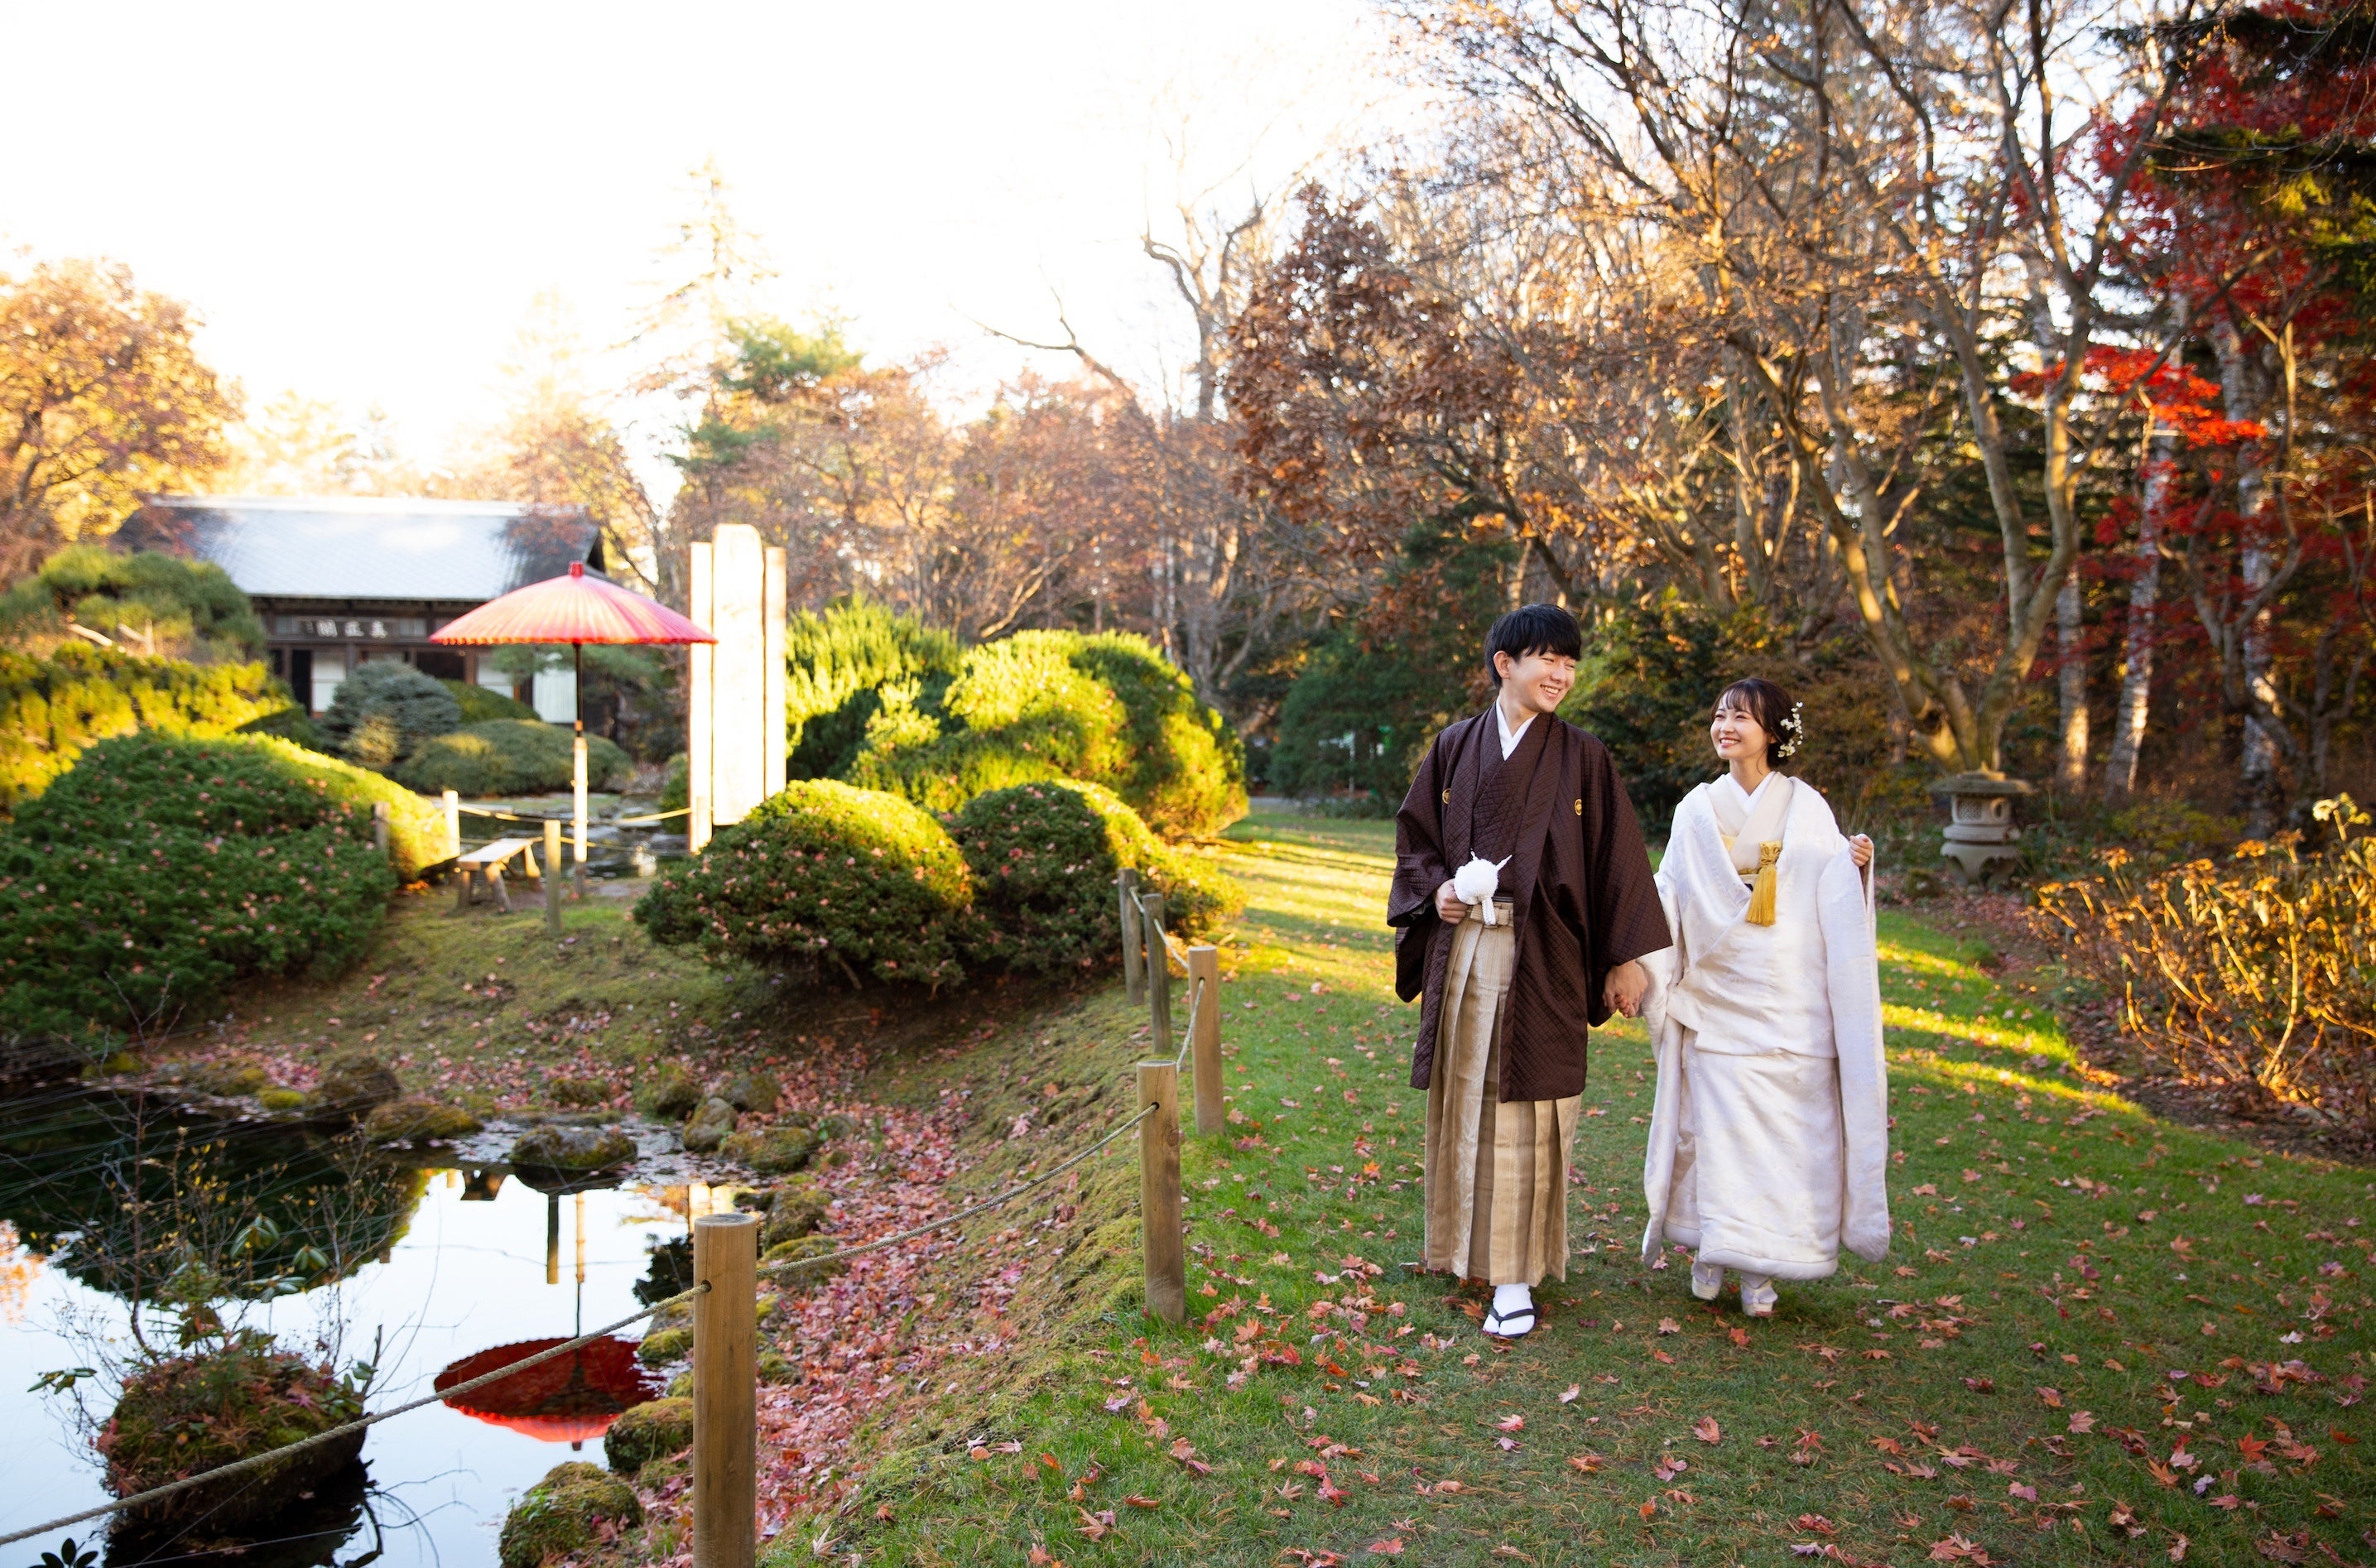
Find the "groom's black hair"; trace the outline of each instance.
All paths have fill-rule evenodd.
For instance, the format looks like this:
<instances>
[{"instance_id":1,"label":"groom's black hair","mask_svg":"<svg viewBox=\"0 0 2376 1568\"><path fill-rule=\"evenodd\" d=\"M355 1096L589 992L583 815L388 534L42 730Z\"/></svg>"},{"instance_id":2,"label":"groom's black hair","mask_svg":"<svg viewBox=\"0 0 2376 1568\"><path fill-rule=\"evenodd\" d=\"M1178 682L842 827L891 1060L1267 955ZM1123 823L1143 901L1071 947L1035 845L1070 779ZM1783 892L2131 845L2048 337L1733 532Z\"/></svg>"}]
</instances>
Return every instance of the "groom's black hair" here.
<instances>
[{"instance_id":1,"label":"groom's black hair","mask_svg":"<svg viewBox=\"0 0 2376 1568\"><path fill-rule=\"evenodd\" d=\"M1550 654L1578 659L1582 652L1580 629L1574 616L1567 610L1550 603L1536 603L1504 613L1492 624L1485 643L1485 659L1488 674L1498 688L1501 677L1494 668L1495 655L1507 652L1516 660L1536 654Z\"/></svg>"}]
</instances>

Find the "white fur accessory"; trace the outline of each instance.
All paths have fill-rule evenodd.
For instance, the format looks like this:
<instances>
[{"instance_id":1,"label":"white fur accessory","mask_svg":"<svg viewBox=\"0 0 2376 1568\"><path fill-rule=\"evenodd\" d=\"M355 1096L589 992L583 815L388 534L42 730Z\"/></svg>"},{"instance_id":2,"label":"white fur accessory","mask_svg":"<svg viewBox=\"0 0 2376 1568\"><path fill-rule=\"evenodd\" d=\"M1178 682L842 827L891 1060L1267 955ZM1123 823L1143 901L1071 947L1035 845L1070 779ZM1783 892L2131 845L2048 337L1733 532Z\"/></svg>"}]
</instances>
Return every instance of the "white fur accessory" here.
<instances>
[{"instance_id":1,"label":"white fur accessory","mask_svg":"<svg viewBox=\"0 0 2376 1568\"><path fill-rule=\"evenodd\" d=\"M1499 870L1508 862L1508 856L1500 861L1488 861L1473 854L1471 860L1455 873L1454 885L1455 894L1464 903L1480 906L1481 920L1489 926L1497 923L1493 897L1497 888Z\"/></svg>"}]
</instances>

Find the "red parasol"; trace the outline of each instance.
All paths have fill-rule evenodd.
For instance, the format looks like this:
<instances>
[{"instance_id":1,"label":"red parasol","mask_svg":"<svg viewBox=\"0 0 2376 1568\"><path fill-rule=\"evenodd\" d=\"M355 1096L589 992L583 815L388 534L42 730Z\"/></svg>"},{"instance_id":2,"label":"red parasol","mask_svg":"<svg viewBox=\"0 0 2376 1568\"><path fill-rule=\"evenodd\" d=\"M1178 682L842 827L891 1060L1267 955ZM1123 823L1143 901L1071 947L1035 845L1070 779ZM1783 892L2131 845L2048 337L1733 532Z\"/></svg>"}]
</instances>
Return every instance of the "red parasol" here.
<instances>
[{"instance_id":1,"label":"red parasol","mask_svg":"<svg viewBox=\"0 0 2376 1568\"><path fill-rule=\"evenodd\" d=\"M601 1436L626 1408L655 1396L659 1384L636 1362L637 1343L612 1336L524 1371L451 1403L451 1408L473 1418L549 1442L580 1443ZM565 1341L548 1337L491 1348L452 1363L436 1376L433 1387L439 1391L501 1368Z\"/></svg>"},{"instance_id":2,"label":"red parasol","mask_svg":"<svg viewBox=\"0 0 2376 1568\"><path fill-rule=\"evenodd\" d=\"M686 617L598 576L588 576L582 562L572 562L568 575L523 587L468 612L432 635L434 643L478 646L569 642L573 647L573 680L582 673L582 647L585 644L645 646L714 643L717 638ZM580 707L575 721L575 861L581 868L586 859L586 761L581 698L574 698Z\"/></svg>"}]
</instances>

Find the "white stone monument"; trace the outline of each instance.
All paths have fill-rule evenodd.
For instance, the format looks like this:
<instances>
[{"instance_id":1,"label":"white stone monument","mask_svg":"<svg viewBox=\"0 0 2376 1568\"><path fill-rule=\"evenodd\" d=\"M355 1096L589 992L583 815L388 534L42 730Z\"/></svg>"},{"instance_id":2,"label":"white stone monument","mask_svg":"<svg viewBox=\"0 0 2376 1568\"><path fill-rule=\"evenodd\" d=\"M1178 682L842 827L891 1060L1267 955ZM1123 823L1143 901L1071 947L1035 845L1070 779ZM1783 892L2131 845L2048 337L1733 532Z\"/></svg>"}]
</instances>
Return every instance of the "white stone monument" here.
<instances>
[{"instance_id":1,"label":"white stone monument","mask_svg":"<svg viewBox=\"0 0 2376 1568\"><path fill-rule=\"evenodd\" d=\"M726 523L716 528L711 542L691 545L688 615L718 638L714 645L694 645L689 648L688 719L689 849L699 853L716 827L735 824L786 784L786 574L783 550L765 547L755 528Z\"/></svg>"}]
</instances>

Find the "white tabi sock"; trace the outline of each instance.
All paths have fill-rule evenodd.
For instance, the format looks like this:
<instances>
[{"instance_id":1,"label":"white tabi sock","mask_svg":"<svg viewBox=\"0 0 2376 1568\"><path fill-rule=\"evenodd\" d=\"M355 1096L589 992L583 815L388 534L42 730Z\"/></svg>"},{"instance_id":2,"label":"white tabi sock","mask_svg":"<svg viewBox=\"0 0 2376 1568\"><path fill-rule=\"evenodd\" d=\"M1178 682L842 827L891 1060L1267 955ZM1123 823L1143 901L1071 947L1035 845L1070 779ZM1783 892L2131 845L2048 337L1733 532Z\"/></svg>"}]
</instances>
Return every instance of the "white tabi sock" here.
<instances>
[{"instance_id":1,"label":"white tabi sock","mask_svg":"<svg viewBox=\"0 0 2376 1568\"><path fill-rule=\"evenodd\" d=\"M1524 1284L1508 1284L1496 1287L1492 1305L1494 1310L1504 1316L1533 1310L1530 1288Z\"/></svg>"}]
</instances>

